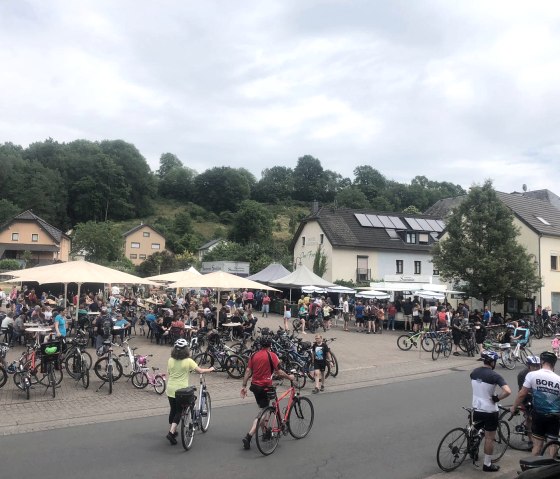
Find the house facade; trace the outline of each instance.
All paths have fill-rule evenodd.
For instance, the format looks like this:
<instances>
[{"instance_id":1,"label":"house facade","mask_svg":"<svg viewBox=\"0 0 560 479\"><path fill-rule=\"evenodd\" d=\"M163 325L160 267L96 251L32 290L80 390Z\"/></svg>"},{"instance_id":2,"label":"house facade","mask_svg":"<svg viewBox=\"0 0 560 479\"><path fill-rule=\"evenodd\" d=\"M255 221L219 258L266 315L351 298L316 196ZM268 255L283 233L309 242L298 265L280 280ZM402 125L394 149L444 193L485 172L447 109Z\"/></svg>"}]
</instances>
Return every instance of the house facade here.
<instances>
[{"instance_id":1,"label":"house facade","mask_svg":"<svg viewBox=\"0 0 560 479\"><path fill-rule=\"evenodd\" d=\"M400 277L403 282L440 284L438 272L433 267L430 250L446 226L440 218L427 215L413 215L341 208L323 208L302 220L291 244L295 268L302 264L312 269L317 252L324 254L327 260L327 267L323 278L329 281L343 280L366 284L375 281L395 281L395 277Z\"/></svg>"},{"instance_id":2,"label":"house facade","mask_svg":"<svg viewBox=\"0 0 560 479\"><path fill-rule=\"evenodd\" d=\"M202 262L205 255L221 244L225 243L224 239L219 238L209 241L201 246L198 250L198 258L199 262Z\"/></svg>"},{"instance_id":3,"label":"house facade","mask_svg":"<svg viewBox=\"0 0 560 479\"><path fill-rule=\"evenodd\" d=\"M166 241L163 235L148 224L141 224L131 229L123 234L124 240L124 247L125 255L134 265L138 265L145 261L148 257L157 252L163 252L166 248Z\"/></svg>"},{"instance_id":4,"label":"house facade","mask_svg":"<svg viewBox=\"0 0 560 479\"><path fill-rule=\"evenodd\" d=\"M27 265L44 265L51 264L55 261L68 261L71 248L71 241L70 237L35 214L30 209L11 219L0 226L0 259L11 259L22 260L27 256L26 252L30 252L30 259Z\"/></svg>"},{"instance_id":5,"label":"house facade","mask_svg":"<svg viewBox=\"0 0 560 479\"><path fill-rule=\"evenodd\" d=\"M512 212L514 216L514 223L519 229L518 241L534 259L539 274L544 282L541 289L535 293L535 304L539 304L544 307L550 306L555 313L560 311L560 211L554 202L547 199L541 194L532 196L529 192L523 193L507 193L497 192L498 197ZM461 202L463 197L441 200L434 204L427 212L444 216L448 214ZM551 194L545 197L550 198Z\"/></svg>"}]
</instances>

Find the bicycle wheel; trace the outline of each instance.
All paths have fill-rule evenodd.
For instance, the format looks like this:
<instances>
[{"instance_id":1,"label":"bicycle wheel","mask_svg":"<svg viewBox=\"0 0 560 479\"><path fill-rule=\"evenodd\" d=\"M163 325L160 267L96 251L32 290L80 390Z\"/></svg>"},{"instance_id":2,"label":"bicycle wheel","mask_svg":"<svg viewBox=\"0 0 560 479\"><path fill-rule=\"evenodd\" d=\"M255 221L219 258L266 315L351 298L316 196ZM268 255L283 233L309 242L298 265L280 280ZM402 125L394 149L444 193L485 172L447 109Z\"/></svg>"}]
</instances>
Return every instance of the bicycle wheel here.
<instances>
[{"instance_id":1,"label":"bicycle wheel","mask_svg":"<svg viewBox=\"0 0 560 479\"><path fill-rule=\"evenodd\" d=\"M229 376L234 379L239 379L243 377L245 373L246 366L243 358L237 355L231 355L226 358L224 366L226 371Z\"/></svg>"},{"instance_id":2,"label":"bicycle wheel","mask_svg":"<svg viewBox=\"0 0 560 479\"><path fill-rule=\"evenodd\" d=\"M295 331L299 331L302 325L302 323L300 319L298 318L294 318L292 322L293 330Z\"/></svg>"},{"instance_id":3,"label":"bicycle wheel","mask_svg":"<svg viewBox=\"0 0 560 479\"><path fill-rule=\"evenodd\" d=\"M108 357L102 357L94 364L94 372L99 379L103 381L107 382L108 378L107 375L108 361ZM122 366L118 361L113 358L113 382L118 380L122 375Z\"/></svg>"},{"instance_id":4,"label":"bicycle wheel","mask_svg":"<svg viewBox=\"0 0 560 479\"><path fill-rule=\"evenodd\" d=\"M436 361L439 357L442 348L442 344L439 341L435 343L435 344L431 354L432 356L432 360Z\"/></svg>"},{"instance_id":5,"label":"bicycle wheel","mask_svg":"<svg viewBox=\"0 0 560 479\"><path fill-rule=\"evenodd\" d=\"M181 418L181 436L182 442L184 449L188 451L191 447L193 442L195 429L194 428L194 423L192 415L192 406L184 407Z\"/></svg>"},{"instance_id":6,"label":"bicycle wheel","mask_svg":"<svg viewBox=\"0 0 560 479\"><path fill-rule=\"evenodd\" d=\"M89 386L90 380L90 369L86 367L84 362L82 362L82 370L81 381L82 385L86 390Z\"/></svg>"},{"instance_id":7,"label":"bicycle wheel","mask_svg":"<svg viewBox=\"0 0 560 479\"><path fill-rule=\"evenodd\" d=\"M542 456L548 456L553 457L556 461L560 461L560 441L556 440L551 440L546 442L542 450L541 455ZM554 450L553 448L557 449L556 450L555 454L553 455Z\"/></svg>"},{"instance_id":8,"label":"bicycle wheel","mask_svg":"<svg viewBox=\"0 0 560 479\"><path fill-rule=\"evenodd\" d=\"M114 380L113 375L113 371L114 369L112 364L109 364L107 368L107 383L108 381L109 394L112 394L113 388L113 382Z\"/></svg>"},{"instance_id":9,"label":"bicycle wheel","mask_svg":"<svg viewBox=\"0 0 560 479\"><path fill-rule=\"evenodd\" d=\"M332 351L331 352L331 361L329 361L330 370L329 371L331 376L336 377L338 374L339 370L339 366L338 361L336 357Z\"/></svg>"},{"instance_id":10,"label":"bicycle wheel","mask_svg":"<svg viewBox=\"0 0 560 479\"><path fill-rule=\"evenodd\" d=\"M79 379L81 375L82 365L81 367L82 359L80 354L76 351L65 358L64 366L69 376L74 379Z\"/></svg>"},{"instance_id":11,"label":"bicycle wheel","mask_svg":"<svg viewBox=\"0 0 560 479\"><path fill-rule=\"evenodd\" d=\"M39 371L40 366L35 367L35 374L33 374L33 371L30 371L31 375L31 378L35 378L37 382L45 386L48 386L50 381L48 373L43 374L41 378L37 375L41 374ZM53 368L53 373L56 386L60 384L63 378L63 373L62 368L57 370ZM32 382L33 384L33 379Z\"/></svg>"},{"instance_id":12,"label":"bicycle wheel","mask_svg":"<svg viewBox=\"0 0 560 479\"><path fill-rule=\"evenodd\" d=\"M452 352L452 345L451 341L448 341L443 344L442 345L443 354L445 358L449 358Z\"/></svg>"},{"instance_id":13,"label":"bicycle wheel","mask_svg":"<svg viewBox=\"0 0 560 479\"><path fill-rule=\"evenodd\" d=\"M209 368L213 366L214 364L214 357L210 354L207 352L203 352L198 354L192 359L201 367L204 368Z\"/></svg>"},{"instance_id":14,"label":"bicycle wheel","mask_svg":"<svg viewBox=\"0 0 560 479\"><path fill-rule=\"evenodd\" d=\"M139 371L134 374L131 381L134 387L138 389L144 389L148 384L148 380L147 376L145 372Z\"/></svg>"},{"instance_id":15,"label":"bicycle wheel","mask_svg":"<svg viewBox=\"0 0 560 479\"><path fill-rule=\"evenodd\" d=\"M261 411L257 419L257 424L256 441L257 447L262 454L266 456L272 454L276 448L280 439L281 429L276 412L276 408L269 406Z\"/></svg>"},{"instance_id":16,"label":"bicycle wheel","mask_svg":"<svg viewBox=\"0 0 560 479\"><path fill-rule=\"evenodd\" d=\"M300 439L305 437L311 430L314 420L314 408L312 403L307 397L296 397L289 410L287 421L288 431L295 439Z\"/></svg>"},{"instance_id":17,"label":"bicycle wheel","mask_svg":"<svg viewBox=\"0 0 560 479\"><path fill-rule=\"evenodd\" d=\"M129 378L130 378L134 375L136 371L135 372L134 364L131 364L129 359L128 356L124 356L119 362L120 362L123 369L123 376Z\"/></svg>"},{"instance_id":18,"label":"bicycle wheel","mask_svg":"<svg viewBox=\"0 0 560 479\"><path fill-rule=\"evenodd\" d=\"M511 351L511 350L507 349L509 350L503 350L501 355L500 362L504 367L512 371L515 367L515 361L512 356Z\"/></svg>"},{"instance_id":19,"label":"bicycle wheel","mask_svg":"<svg viewBox=\"0 0 560 479\"><path fill-rule=\"evenodd\" d=\"M204 434L209 428L211 420L211 398L210 393L207 391L202 394L200 416L201 414L201 430Z\"/></svg>"},{"instance_id":20,"label":"bicycle wheel","mask_svg":"<svg viewBox=\"0 0 560 479\"><path fill-rule=\"evenodd\" d=\"M29 400L30 398L31 381L29 375L24 375L23 379L24 383L24 387L26 394L26 399Z\"/></svg>"},{"instance_id":21,"label":"bicycle wheel","mask_svg":"<svg viewBox=\"0 0 560 479\"><path fill-rule=\"evenodd\" d=\"M4 367L0 366L0 388L4 386L6 384L8 376L6 370L5 371Z\"/></svg>"},{"instance_id":22,"label":"bicycle wheel","mask_svg":"<svg viewBox=\"0 0 560 479\"><path fill-rule=\"evenodd\" d=\"M506 421L501 420L498 424L498 429L497 429L494 441L494 447L492 457L492 462L498 462L505 453L509 445L510 437L510 430L509 426Z\"/></svg>"},{"instance_id":23,"label":"bicycle wheel","mask_svg":"<svg viewBox=\"0 0 560 479\"><path fill-rule=\"evenodd\" d=\"M161 375L156 375L154 379L154 390L155 390L157 394L161 395L165 392L166 388L166 383L164 379Z\"/></svg>"},{"instance_id":24,"label":"bicycle wheel","mask_svg":"<svg viewBox=\"0 0 560 479\"><path fill-rule=\"evenodd\" d=\"M533 356L533 354L529 348L527 347L523 348L521 348L519 354L519 358L522 364L525 365L527 364L527 357L529 356Z\"/></svg>"},{"instance_id":25,"label":"bicycle wheel","mask_svg":"<svg viewBox=\"0 0 560 479\"><path fill-rule=\"evenodd\" d=\"M405 351L410 350L413 344L411 337L407 334L403 335L402 335L397 338L397 345L401 350Z\"/></svg>"},{"instance_id":26,"label":"bicycle wheel","mask_svg":"<svg viewBox=\"0 0 560 479\"><path fill-rule=\"evenodd\" d=\"M435 343L433 338L425 335L421 339L421 346L423 350L427 352L431 352L433 350Z\"/></svg>"},{"instance_id":27,"label":"bicycle wheel","mask_svg":"<svg viewBox=\"0 0 560 479\"><path fill-rule=\"evenodd\" d=\"M48 385L48 386L52 388L52 397L55 398L56 394L56 382L54 374L54 364L51 362L49 362L47 367Z\"/></svg>"},{"instance_id":28,"label":"bicycle wheel","mask_svg":"<svg viewBox=\"0 0 560 479\"><path fill-rule=\"evenodd\" d=\"M454 428L446 434L440 442L437 451L437 461L438 465L443 471L448 472L453 471L463 463L468 451L468 440L467 431L462 428Z\"/></svg>"},{"instance_id":29,"label":"bicycle wheel","mask_svg":"<svg viewBox=\"0 0 560 479\"><path fill-rule=\"evenodd\" d=\"M510 448L517 450L526 451L530 451L528 432L526 424L527 417L519 411L511 417L508 421L510 429L510 435L508 443ZM501 418L503 420L505 415L511 416L510 412L505 411Z\"/></svg>"}]
</instances>

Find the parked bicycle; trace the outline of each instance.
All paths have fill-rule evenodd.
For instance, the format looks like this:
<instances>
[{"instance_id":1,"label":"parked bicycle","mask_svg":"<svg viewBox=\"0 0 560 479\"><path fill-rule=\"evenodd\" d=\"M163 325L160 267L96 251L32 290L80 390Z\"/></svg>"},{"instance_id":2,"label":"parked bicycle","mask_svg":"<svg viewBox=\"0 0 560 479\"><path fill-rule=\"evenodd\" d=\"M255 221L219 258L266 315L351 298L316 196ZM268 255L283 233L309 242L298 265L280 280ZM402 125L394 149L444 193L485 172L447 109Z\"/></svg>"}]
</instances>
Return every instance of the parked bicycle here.
<instances>
[{"instance_id":1,"label":"parked bicycle","mask_svg":"<svg viewBox=\"0 0 560 479\"><path fill-rule=\"evenodd\" d=\"M459 467L463 462L468 454L474 464L478 462L480 444L484 442L485 430L481 428L473 420L473 415L474 409L470 408L463 408L468 414L468 423L464 428L458 427L448 432L439 443L437 451L437 461L438 465L443 471L448 472L452 471ZM497 428L494 445L494 451L492 457L492 463L497 462L504 455L509 443L510 437L510 430L507 422L500 420Z\"/></svg>"},{"instance_id":2,"label":"parked bicycle","mask_svg":"<svg viewBox=\"0 0 560 479\"><path fill-rule=\"evenodd\" d=\"M513 414L510 411L510 407L498 406L501 411L499 419L507 421L510 428L509 447L516 450L525 451L530 451L532 448L532 443L530 440L530 429L527 425L527 423L531 413L531 408L519 409Z\"/></svg>"},{"instance_id":3,"label":"parked bicycle","mask_svg":"<svg viewBox=\"0 0 560 479\"><path fill-rule=\"evenodd\" d=\"M243 358L238 355L217 349L215 345L209 345L207 350L194 356L193 360L200 366L206 368L215 367L217 371L225 371L231 377L235 379L241 379L245 373L246 364Z\"/></svg>"},{"instance_id":4,"label":"parked bicycle","mask_svg":"<svg viewBox=\"0 0 560 479\"><path fill-rule=\"evenodd\" d=\"M94 372L103 383L97 389L98 392L107 382L108 386L108 393L112 395L113 388L113 384L122 376L123 372L121 364L113 354L113 346L119 346L108 340L103 341L102 356L97 361L94 366Z\"/></svg>"},{"instance_id":5,"label":"parked bicycle","mask_svg":"<svg viewBox=\"0 0 560 479\"><path fill-rule=\"evenodd\" d=\"M209 429L211 417L211 398L207 388L204 375L200 373L200 395L198 398L198 405L196 402L197 398L195 394L196 387L192 386L177 390L175 395L176 399L182 407L181 422L181 437L183 446L185 450L189 450L192 446L194 438L195 432L199 430L204 433Z\"/></svg>"},{"instance_id":6,"label":"parked bicycle","mask_svg":"<svg viewBox=\"0 0 560 479\"><path fill-rule=\"evenodd\" d=\"M166 375L158 373L159 369L160 368L152 367L152 373L147 366L147 361L146 356L139 356L137 361L140 365L140 370L135 373L132 377L132 385L138 389L144 389L149 385L153 386L155 392L161 395L166 391Z\"/></svg>"},{"instance_id":7,"label":"parked bicycle","mask_svg":"<svg viewBox=\"0 0 560 479\"><path fill-rule=\"evenodd\" d=\"M90 379L90 370L92 362L91 356L84 350L87 346L88 342L88 338L83 335L79 335L71 340L71 345L65 355L64 366L69 376L81 383L85 390L89 387Z\"/></svg>"},{"instance_id":8,"label":"parked bicycle","mask_svg":"<svg viewBox=\"0 0 560 479\"><path fill-rule=\"evenodd\" d=\"M399 336L397 339L397 345L401 350L405 351L410 350L413 346L418 348L419 344L423 350L427 352L431 352L434 346L434 341L435 333L430 331L420 331L416 332L413 332Z\"/></svg>"},{"instance_id":9,"label":"parked bicycle","mask_svg":"<svg viewBox=\"0 0 560 479\"><path fill-rule=\"evenodd\" d=\"M267 407L262 410L257 419L256 445L259 450L265 456L273 453L278 445L281 435L286 435L289 433L293 438L298 439L306 437L310 431L312 427L314 419L314 408L312 402L306 397L301 397L298 387L297 389L292 381L291 386L278 398L276 388L272 386L267 392L269 399L273 400L272 405ZM281 410L281 403L284 398L288 398L286 405ZM299 374L295 371L292 371L293 374Z\"/></svg>"},{"instance_id":10,"label":"parked bicycle","mask_svg":"<svg viewBox=\"0 0 560 479\"><path fill-rule=\"evenodd\" d=\"M432 350L432 359L437 360L442 354L444 358L449 358L452 352L452 348L453 344L451 334L447 332L440 332L436 335L434 346Z\"/></svg>"}]
</instances>

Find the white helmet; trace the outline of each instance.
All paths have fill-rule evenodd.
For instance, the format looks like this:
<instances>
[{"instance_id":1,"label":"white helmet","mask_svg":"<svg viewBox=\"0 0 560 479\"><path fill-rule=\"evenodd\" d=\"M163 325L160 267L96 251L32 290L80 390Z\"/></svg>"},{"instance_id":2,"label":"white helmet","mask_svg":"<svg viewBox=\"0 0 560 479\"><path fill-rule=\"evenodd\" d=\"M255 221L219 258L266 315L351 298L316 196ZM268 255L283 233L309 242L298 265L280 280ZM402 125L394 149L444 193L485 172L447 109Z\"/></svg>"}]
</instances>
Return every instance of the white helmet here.
<instances>
[{"instance_id":1,"label":"white helmet","mask_svg":"<svg viewBox=\"0 0 560 479\"><path fill-rule=\"evenodd\" d=\"M181 338L174 343L174 347L177 349L182 349L188 346L188 342L185 339Z\"/></svg>"}]
</instances>

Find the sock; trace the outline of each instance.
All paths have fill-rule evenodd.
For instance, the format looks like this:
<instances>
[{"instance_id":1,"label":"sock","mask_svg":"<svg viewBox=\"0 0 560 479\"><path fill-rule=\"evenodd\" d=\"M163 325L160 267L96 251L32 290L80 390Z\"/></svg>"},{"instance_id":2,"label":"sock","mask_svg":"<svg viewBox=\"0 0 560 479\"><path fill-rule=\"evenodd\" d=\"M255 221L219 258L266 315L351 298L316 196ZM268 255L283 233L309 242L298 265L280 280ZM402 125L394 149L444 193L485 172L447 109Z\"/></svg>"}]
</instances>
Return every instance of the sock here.
<instances>
[{"instance_id":1,"label":"sock","mask_svg":"<svg viewBox=\"0 0 560 479\"><path fill-rule=\"evenodd\" d=\"M491 466L492 464L492 456L490 455L485 454L484 457L484 465L487 466Z\"/></svg>"}]
</instances>

